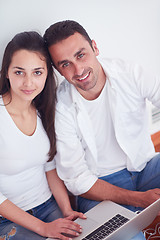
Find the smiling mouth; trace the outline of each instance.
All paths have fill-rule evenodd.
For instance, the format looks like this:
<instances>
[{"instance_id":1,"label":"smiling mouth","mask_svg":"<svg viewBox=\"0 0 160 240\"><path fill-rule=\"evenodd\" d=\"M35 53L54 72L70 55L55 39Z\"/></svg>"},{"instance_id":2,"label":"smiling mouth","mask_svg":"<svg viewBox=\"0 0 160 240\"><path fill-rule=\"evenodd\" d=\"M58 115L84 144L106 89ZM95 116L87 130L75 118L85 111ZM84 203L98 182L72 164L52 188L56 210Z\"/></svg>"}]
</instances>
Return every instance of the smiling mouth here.
<instances>
[{"instance_id":1,"label":"smiling mouth","mask_svg":"<svg viewBox=\"0 0 160 240\"><path fill-rule=\"evenodd\" d=\"M23 93L28 94L28 95L33 93L35 91L33 90L23 90L22 89Z\"/></svg>"},{"instance_id":2,"label":"smiling mouth","mask_svg":"<svg viewBox=\"0 0 160 240\"><path fill-rule=\"evenodd\" d=\"M84 81L89 77L90 73L89 71L83 78L78 78L79 81Z\"/></svg>"}]
</instances>

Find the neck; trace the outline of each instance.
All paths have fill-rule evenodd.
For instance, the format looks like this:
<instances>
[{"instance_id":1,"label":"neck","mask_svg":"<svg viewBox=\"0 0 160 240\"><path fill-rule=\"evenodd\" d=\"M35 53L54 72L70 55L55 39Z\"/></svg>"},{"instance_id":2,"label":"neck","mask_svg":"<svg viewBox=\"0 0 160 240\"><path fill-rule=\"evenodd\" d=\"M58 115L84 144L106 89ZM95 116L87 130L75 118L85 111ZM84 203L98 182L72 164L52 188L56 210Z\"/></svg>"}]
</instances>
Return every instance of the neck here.
<instances>
[{"instance_id":1,"label":"neck","mask_svg":"<svg viewBox=\"0 0 160 240\"><path fill-rule=\"evenodd\" d=\"M20 115L22 116L28 114L32 109L33 111L33 104L32 106L31 102L25 101L21 101L16 98L12 98L10 94L6 94L8 95L3 96L3 100L6 107L8 111L11 115Z\"/></svg>"}]
</instances>

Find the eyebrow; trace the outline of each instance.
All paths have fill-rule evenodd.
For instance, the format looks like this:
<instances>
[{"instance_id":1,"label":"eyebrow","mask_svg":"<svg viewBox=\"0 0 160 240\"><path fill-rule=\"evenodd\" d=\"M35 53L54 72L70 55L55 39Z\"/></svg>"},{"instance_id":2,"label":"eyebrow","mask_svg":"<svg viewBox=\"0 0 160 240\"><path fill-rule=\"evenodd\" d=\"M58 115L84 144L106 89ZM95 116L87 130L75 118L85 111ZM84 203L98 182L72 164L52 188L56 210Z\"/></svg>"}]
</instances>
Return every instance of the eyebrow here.
<instances>
[{"instance_id":1,"label":"eyebrow","mask_svg":"<svg viewBox=\"0 0 160 240\"><path fill-rule=\"evenodd\" d=\"M80 54L84 49L85 51L85 48L82 48L74 54L74 58L75 57Z\"/></svg>"},{"instance_id":2,"label":"eyebrow","mask_svg":"<svg viewBox=\"0 0 160 240\"><path fill-rule=\"evenodd\" d=\"M85 51L85 48L82 48L76 52L73 56L75 57L79 55L84 49ZM65 60L59 61L58 62L58 66L59 66L63 64L68 62L68 60L66 58Z\"/></svg>"},{"instance_id":3,"label":"eyebrow","mask_svg":"<svg viewBox=\"0 0 160 240\"><path fill-rule=\"evenodd\" d=\"M63 61L58 61L58 66L63 65L63 64L68 62L68 60L61 60Z\"/></svg>"},{"instance_id":4,"label":"eyebrow","mask_svg":"<svg viewBox=\"0 0 160 240\"><path fill-rule=\"evenodd\" d=\"M23 68L18 66L16 66L12 68L15 69L15 68L21 70L26 70ZM36 67L38 68L34 68L33 70L37 70L44 69L44 67Z\"/></svg>"},{"instance_id":5,"label":"eyebrow","mask_svg":"<svg viewBox=\"0 0 160 240\"><path fill-rule=\"evenodd\" d=\"M24 68L16 66L14 67L13 68L13 69L18 68L16 69L24 70Z\"/></svg>"}]
</instances>

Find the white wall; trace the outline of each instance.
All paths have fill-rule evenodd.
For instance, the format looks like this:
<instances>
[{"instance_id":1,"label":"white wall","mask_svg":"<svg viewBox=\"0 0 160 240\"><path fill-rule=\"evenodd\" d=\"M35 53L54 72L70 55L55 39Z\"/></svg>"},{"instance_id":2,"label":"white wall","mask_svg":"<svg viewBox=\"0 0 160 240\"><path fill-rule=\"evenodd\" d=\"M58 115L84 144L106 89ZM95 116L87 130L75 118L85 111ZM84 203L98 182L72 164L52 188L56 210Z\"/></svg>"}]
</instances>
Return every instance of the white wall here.
<instances>
[{"instance_id":1,"label":"white wall","mask_svg":"<svg viewBox=\"0 0 160 240\"><path fill-rule=\"evenodd\" d=\"M0 27L1 31L0 38L0 65L5 46L10 39L17 33L22 31L35 30L43 34L46 28L56 21L67 19L72 19L78 21L86 28L92 39L96 40L97 43L100 50L100 56L113 57L121 58L128 61L140 63L145 68L147 68L156 74L160 74L160 0L78 0L58 0L0 0Z\"/></svg>"}]
</instances>

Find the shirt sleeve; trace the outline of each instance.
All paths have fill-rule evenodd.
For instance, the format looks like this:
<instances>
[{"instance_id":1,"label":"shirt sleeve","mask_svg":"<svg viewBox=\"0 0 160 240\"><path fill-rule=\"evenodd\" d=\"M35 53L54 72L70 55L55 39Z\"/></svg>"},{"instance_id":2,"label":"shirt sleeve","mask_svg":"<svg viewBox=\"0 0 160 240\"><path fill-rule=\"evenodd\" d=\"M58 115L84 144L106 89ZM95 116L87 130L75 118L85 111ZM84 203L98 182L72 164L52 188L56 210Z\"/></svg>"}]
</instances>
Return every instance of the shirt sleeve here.
<instances>
[{"instance_id":1,"label":"shirt sleeve","mask_svg":"<svg viewBox=\"0 0 160 240\"><path fill-rule=\"evenodd\" d=\"M159 108L160 108L160 76L157 75L149 71L145 70L140 66L135 64L132 69L133 78L137 87L137 94L139 91L139 93L144 99L148 99L153 105Z\"/></svg>"},{"instance_id":2,"label":"shirt sleeve","mask_svg":"<svg viewBox=\"0 0 160 240\"><path fill-rule=\"evenodd\" d=\"M2 204L7 198L0 192L0 204Z\"/></svg>"},{"instance_id":3,"label":"shirt sleeve","mask_svg":"<svg viewBox=\"0 0 160 240\"><path fill-rule=\"evenodd\" d=\"M59 108L57 105L56 116L56 125L55 125L57 141L56 143L57 145L56 164L57 172L59 176L64 182L69 191L75 195L79 195L84 193L88 191L94 184L97 180L97 176L90 170L88 164L86 160L86 155L85 150L82 145L80 137L78 135L76 128L76 122L74 114L75 110L74 107L70 109L66 108L60 103Z\"/></svg>"},{"instance_id":4,"label":"shirt sleeve","mask_svg":"<svg viewBox=\"0 0 160 240\"><path fill-rule=\"evenodd\" d=\"M56 168L55 159L51 160L53 161L47 162L46 161L45 168L45 172L47 172Z\"/></svg>"}]
</instances>

